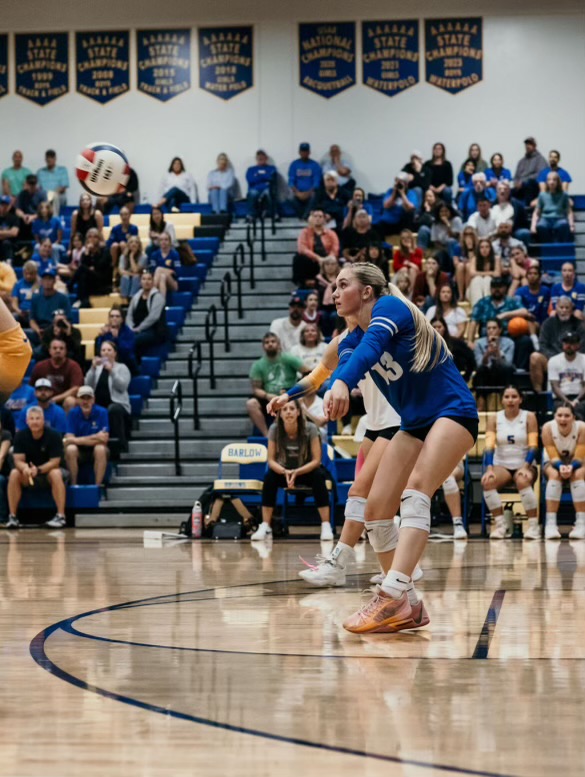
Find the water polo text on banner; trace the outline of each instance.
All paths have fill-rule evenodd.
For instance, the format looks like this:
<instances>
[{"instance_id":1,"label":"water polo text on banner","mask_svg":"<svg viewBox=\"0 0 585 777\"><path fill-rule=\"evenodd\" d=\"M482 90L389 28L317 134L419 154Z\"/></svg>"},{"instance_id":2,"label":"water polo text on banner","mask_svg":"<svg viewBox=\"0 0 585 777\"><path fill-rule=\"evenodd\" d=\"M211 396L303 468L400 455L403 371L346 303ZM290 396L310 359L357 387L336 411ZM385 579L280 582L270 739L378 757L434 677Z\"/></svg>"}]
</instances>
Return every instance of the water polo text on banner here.
<instances>
[{"instance_id":1,"label":"water polo text on banner","mask_svg":"<svg viewBox=\"0 0 585 777\"><path fill-rule=\"evenodd\" d=\"M21 96L43 106L64 95L69 91L69 72L68 33L28 33L15 35L16 93Z\"/></svg>"},{"instance_id":2,"label":"water polo text on banner","mask_svg":"<svg viewBox=\"0 0 585 777\"><path fill-rule=\"evenodd\" d=\"M299 23L299 50L300 86L326 98L330 98L353 86L356 81L356 57L355 22L337 23Z\"/></svg>"},{"instance_id":3,"label":"water polo text on banner","mask_svg":"<svg viewBox=\"0 0 585 777\"><path fill-rule=\"evenodd\" d=\"M363 84L384 94L391 97L404 91L419 82L419 20L401 20L399 21L362 21L362 78Z\"/></svg>"},{"instance_id":4,"label":"water polo text on banner","mask_svg":"<svg viewBox=\"0 0 585 777\"><path fill-rule=\"evenodd\" d=\"M425 20L425 43L426 81L432 85L449 92L455 94L482 81L483 71L482 18L454 18Z\"/></svg>"},{"instance_id":5,"label":"water polo text on banner","mask_svg":"<svg viewBox=\"0 0 585 777\"><path fill-rule=\"evenodd\" d=\"M104 104L129 91L129 31L116 32L105 31L103 32L76 32L76 58L77 92L98 102Z\"/></svg>"},{"instance_id":6,"label":"water polo text on banner","mask_svg":"<svg viewBox=\"0 0 585 777\"><path fill-rule=\"evenodd\" d=\"M253 86L253 29L250 25L243 27L227 27L199 28L199 87L225 100L233 98Z\"/></svg>"},{"instance_id":7,"label":"water polo text on banner","mask_svg":"<svg viewBox=\"0 0 585 777\"><path fill-rule=\"evenodd\" d=\"M161 101L165 102L190 89L191 85L191 33L189 29L167 29L163 30L137 30L137 78L138 90Z\"/></svg>"},{"instance_id":8,"label":"water polo text on banner","mask_svg":"<svg viewBox=\"0 0 585 777\"><path fill-rule=\"evenodd\" d=\"M0 97L6 95L8 91L8 34L0 34Z\"/></svg>"}]
</instances>

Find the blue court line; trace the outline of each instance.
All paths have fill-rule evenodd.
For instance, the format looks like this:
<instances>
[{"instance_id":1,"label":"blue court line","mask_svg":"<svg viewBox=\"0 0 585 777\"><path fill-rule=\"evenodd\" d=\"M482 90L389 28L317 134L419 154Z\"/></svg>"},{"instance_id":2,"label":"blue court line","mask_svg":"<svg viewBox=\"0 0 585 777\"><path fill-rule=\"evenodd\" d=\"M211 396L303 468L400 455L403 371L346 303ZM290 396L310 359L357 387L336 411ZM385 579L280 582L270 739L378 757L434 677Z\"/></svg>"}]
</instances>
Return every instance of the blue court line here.
<instances>
[{"instance_id":1,"label":"blue court line","mask_svg":"<svg viewBox=\"0 0 585 777\"><path fill-rule=\"evenodd\" d=\"M488 659L489 649L497 623L506 591L499 588L494 594L473 654L471 659Z\"/></svg>"}]
</instances>

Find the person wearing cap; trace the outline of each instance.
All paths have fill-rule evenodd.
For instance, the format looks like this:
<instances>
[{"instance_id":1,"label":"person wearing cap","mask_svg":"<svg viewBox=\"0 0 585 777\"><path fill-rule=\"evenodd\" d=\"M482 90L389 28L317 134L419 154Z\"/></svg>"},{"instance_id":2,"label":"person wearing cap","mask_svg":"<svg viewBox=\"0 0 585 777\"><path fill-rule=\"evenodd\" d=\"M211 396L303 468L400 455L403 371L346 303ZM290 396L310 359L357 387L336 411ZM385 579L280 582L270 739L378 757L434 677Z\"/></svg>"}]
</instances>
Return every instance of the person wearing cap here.
<instances>
[{"instance_id":1,"label":"person wearing cap","mask_svg":"<svg viewBox=\"0 0 585 777\"><path fill-rule=\"evenodd\" d=\"M88 463L93 463L95 480L96 485L101 486L105 477L108 459L109 425L108 411L95 403L95 392L89 385L84 385L79 388L77 393L78 405L72 408L67 417L67 427L64 439L65 457L71 480L71 485L77 485L79 466Z\"/></svg>"},{"instance_id":2,"label":"person wearing cap","mask_svg":"<svg viewBox=\"0 0 585 777\"><path fill-rule=\"evenodd\" d=\"M346 206L350 198L350 194L344 189L339 186L338 176L335 171L330 170L325 173L323 177L323 183L315 194L311 202L311 210L322 209L328 219L327 226L335 230L340 234L342 227Z\"/></svg>"},{"instance_id":3,"label":"person wearing cap","mask_svg":"<svg viewBox=\"0 0 585 777\"><path fill-rule=\"evenodd\" d=\"M477 172L472 175L471 184L463 193L461 197L459 206L464 220L467 222L471 215L478 210L478 200L483 197L490 202L490 206L496 201L496 193L494 189L487 187L487 181L485 173L481 172Z\"/></svg>"},{"instance_id":4,"label":"person wearing cap","mask_svg":"<svg viewBox=\"0 0 585 777\"><path fill-rule=\"evenodd\" d=\"M522 201L526 204L530 203L537 197L540 190L538 182L538 175L548 166L545 158L537 149L537 144L534 136L529 136L524 140L525 148L525 155L517 164L514 176L512 196Z\"/></svg>"},{"instance_id":5,"label":"person wearing cap","mask_svg":"<svg viewBox=\"0 0 585 777\"><path fill-rule=\"evenodd\" d=\"M283 353L287 353L295 346L300 344L300 337L302 332L306 325L303 319L303 314L305 307L304 301L300 296L294 295L289 302L289 313L288 317L277 318L273 320L270 326L270 331L274 333L279 339Z\"/></svg>"},{"instance_id":6,"label":"person wearing cap","mask_svg":"<svg viewBox=\"0 0 585 777\"><path fill-rule=\"evenodd\" d=\"M554 317L558 300L563 296L568 297L571 301L573 305L573 313L576 318L583 320L585 319L585 285L577 280L576 271L573 262L567 261L562 264L561 269L561 281L554 284L551 289L551 300L550 315Z\"/></svg>"},{"instance_id":7,"label":"person wearing cap","mask_svg":"<svg viewBox=\"0 0 585 777\"><path fill-rule=\"evenodd\" d=\"M561 296L557 301L555 314L547 318L542 324L539 334L539 349L531 354L529 367L532 386L537 393L543 391L545 383L548 361L553 357L562 352L562 337L567 331L577 332L580 337L580 352L585 354L585 323L574 315L574 306L572 300L566 296Z\"/></svg>"},{"instance_id":8,"label":"person wearing cap","mask_svg":"<svg viewBox=\"0 0 585 777\"><path fill-rule=\"evenodd\" d=\"M45 158L46 166L37 170L37 176L39 184L43 190L47 193L47 197L52 206L54 215L59 215L60 209L66 206L67 202L67 190L69 187L69 178L67 168L63 166L57 165L57 157L56 152L52 149L48 149L45 154Z\"/></svg>"},{"instance_id":9,"label":"person wearing cap","mask_svg":"<svg viewBox=\"0 0 585 777\"><path fill-rule=\"evenodd\" d=\"M34 399L26 406L21 411L18 415L15 422L16 430L20 431L26 428L26 412L28 408L38 406L43 410L46 426L55 430L61 434L65 434L67 426L66 415L63 409L52 400L55 394L51 381L47 378L38 378L34 384Z\"/></svg>"},{"instance_id":10,"label":"person wearing cap","mask_svg":"<svg viewBox=\"0 0 585 777\"><path fill-rule=\"evenodd\" d=\"M296 213L299 218L306 218L309 211L310 201L321 183L322 173L319 164L310 158L311 149L309 143L304 142L299 145L299 157L290 164L288 172L288 183L293 196L291 202Z\"/></svg>"},{"instance_id":11,"label":"person wearing cap","mask_svg":"<svg viewBox=\"0 0 585 777\"><path fill-rule=\"evenodd\" d=\"M548 379L553 396L555 409L564 402L570 403L575 410L575 415L581 420L585 420L585 354L580 353L581 339L579 332L570 330L561 335L562 352L550 358L548 362Z\"/></svg>"},{"instance_id":12,"label":"person wearing cap","mask_svg":"<svg viewBox=\"0 0 585 777\"><path fill-rule=\"evenodd\" d=\"M13 165L9 168L5 168L2 172L1 181L2 179L2 194L8 196L12 199L16 197L23 189L27 176L32 174L32 171L23 165L23 153L19 150L13 151L12 159Z\"/></svg>"},{"instance_id":13,"label":"person wearing cap","mask_svg":"<svg viewBox=\"0 0 585 777\"><path fill-rule=\"evenodd\" d=\"M431 178L431 173L428 167L424 167L422 152L415 149L411 153L409 162L404 165L401 171L409 175L408 188L417 190L421 201L430 184Z\"/></svg>"},{"instance_id":14,"label":"person wearing cap","mask_svg":"<svg viewBox=\"0 0 585 777\"><path fill-rule=\"evenodd\" d=\"M422 203L416 189L407 189L411 178L406 172L400 172L395 178L394 185L385 193L383 201L383 211L380 223L383 233L380 237L384 238L386 234L398 234L404 229L411 229L416 213L420 210Z\"/></svg>"},{"instance_id":15,"label":"person wearing cap","mask_svg":"<svg viewBox=\"0 0 585 777\"><path fill-rule=\"evenodd\" d=\"M3 194L0 198L0 259L5 260L12 260L15 252L20 231L19 220L10 208L12 200L10 196Z\"/></svg>"},{"instance_id":16,"label":"person wearing cap","mask_svg":"<svg viewBox=\"0 0 585 777\"><path fill-rule=\"evenodd\" d=\"M41 289L31 297L30 326L40 342L44 330L52 325L55 311L62 310L68 320L71 315L71 307L68 295L57 291L55 287L56 279L56 270L50 266L43 270L41 278Z\"/></svg>"},{"instance_id":17,"label":"person wearing cap","mask_svg":"<svg viewBox=\"0 0 585 777\"><path fill-rule=\"evenodd\" d=\"M560 167L560 162L561 156L559 151L555 150L551 150L549 153L548 160L549 165L539 173L537 179L541 192L546 191L547 176L551 172L555 172L559 175L562 185L562 190L568 192L572 178L570 175L564 168Z\"/></svg>"},{"instance_id":18,"label":"person wearing cap","mask_svg":"<svg viewBox=\"0 0 585 777\"><path fill-rule=\"evenodd\" d=\"M49 348L49 358L36 363L31 375L30 384L34 385L39 378L46 378L50 381L55 393L53 401L58 404L67 412L76 404L77 389L83 384L83 373L78 363L67 357L67 343L61 337L52 337Z\"/></svg>"},{"instance_id":19,"label":"person wearing cap","mask_svg":"<svg viewBox=\"0 0 585 777\"><path fill-rule=\"evenodd\" d=\"M256 154L256 164L248 168L246 172L246 178L248 185L247 201L248 209L248 220L254 220L265 209L272 217L276 204L276 183L277 171L274 165L269 164L268 156L264 150L259 149Z\"/></svg>"},{"instance_id":20,"label":"person wearing cap","mask_svg":"<svg viewBox=\"0 0 585 777\"><path fill-rule=\"evenodd\" d=\"M350 162L347 158L343 156L339 145L334 144L330 146L328 153L323 156L321 160L321 168L323 175L330 171L336 171L339 188L344 189L350 197L355 185L355 181L351 176L351 167Z\"/></svg>"}]
</instances>

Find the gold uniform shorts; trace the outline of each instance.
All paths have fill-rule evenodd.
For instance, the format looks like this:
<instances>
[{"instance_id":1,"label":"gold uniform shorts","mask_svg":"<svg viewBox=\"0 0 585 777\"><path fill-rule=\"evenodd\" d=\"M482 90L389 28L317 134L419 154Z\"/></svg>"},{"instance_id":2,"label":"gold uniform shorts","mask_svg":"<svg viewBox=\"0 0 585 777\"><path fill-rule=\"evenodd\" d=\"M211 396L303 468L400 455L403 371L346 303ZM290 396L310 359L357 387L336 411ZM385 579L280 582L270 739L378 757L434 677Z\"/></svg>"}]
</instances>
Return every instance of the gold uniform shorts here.
<instances>
[{"instance_id":1,"label":"gold uniform shorts","mask_svg":"<svg viewBox=\"0 0 585 777\"><path fill-rule=\"evenodd\" d=\"M0 333L0 403L4 402L20 384L31 360L32 350L28 339L19 324L13 329Z\"/></svg>"}]
</instances>

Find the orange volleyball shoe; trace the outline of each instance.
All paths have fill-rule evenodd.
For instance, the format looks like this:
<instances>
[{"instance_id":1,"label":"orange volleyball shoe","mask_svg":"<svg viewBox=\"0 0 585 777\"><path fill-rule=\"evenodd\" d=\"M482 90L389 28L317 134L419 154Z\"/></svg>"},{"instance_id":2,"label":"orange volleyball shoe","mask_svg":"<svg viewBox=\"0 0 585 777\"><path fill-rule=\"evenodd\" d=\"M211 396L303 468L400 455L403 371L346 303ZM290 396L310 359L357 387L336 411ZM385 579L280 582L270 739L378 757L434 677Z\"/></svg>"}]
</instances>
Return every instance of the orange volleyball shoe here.
<instances>
[{"instance_id":1,"label":"orange volleyball shoe","mask_svg":"<svg viewBox=\"0 0 585 777\"><path fill-rule=\"evenodd\" d=\"M386 593L379 587L372 598L343 623L343 627L350 632L359 634L377 631L383 627L391 626L393 631L396 631L398 626L407 627L402 625L412 621L412 609L405 592L399 599L394 599Z\"/></svg>"}]
</instances>

